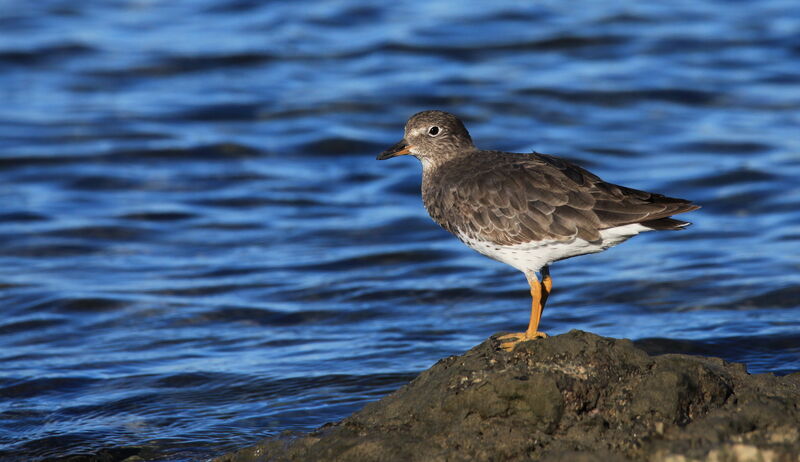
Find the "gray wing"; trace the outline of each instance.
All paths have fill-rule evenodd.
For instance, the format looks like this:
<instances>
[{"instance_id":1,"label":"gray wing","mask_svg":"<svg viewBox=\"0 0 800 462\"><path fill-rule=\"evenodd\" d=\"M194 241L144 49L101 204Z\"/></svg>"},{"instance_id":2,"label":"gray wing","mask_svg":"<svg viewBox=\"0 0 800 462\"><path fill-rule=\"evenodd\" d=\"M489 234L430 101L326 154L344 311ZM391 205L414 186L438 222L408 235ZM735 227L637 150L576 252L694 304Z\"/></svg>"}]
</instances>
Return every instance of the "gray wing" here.
<instances>
[{"instance_id":1,"label":"gray wing","mask_svg":"<svg viewBox=\"0 0 800 462\"><path fill-rule=\"evenodd\" d=\"M459 166L460 177L445 179L439 189L442 220L437 219L444 227L458 235L490 240L499 244L508 245L540 240L569 240L577 237L592 242L601 240L599 231L636 222L657 229L677 229L688 224L668 217L699 208L688 201L624 187L605 182L597 176L570 162L551 156L536 154L513 154L485 151L468 159L468 165Z\"/></svg>"}]
</instances>

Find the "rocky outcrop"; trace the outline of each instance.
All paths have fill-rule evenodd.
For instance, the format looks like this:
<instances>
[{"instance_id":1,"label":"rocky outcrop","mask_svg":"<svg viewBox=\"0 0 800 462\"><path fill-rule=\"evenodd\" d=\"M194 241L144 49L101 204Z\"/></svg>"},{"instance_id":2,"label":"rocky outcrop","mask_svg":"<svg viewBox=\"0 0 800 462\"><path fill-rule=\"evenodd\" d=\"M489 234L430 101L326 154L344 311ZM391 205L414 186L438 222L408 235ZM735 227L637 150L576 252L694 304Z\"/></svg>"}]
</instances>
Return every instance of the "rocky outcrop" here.
<instances>
[{"instance_id":1,"label":"rocky outcrop","mask_svg":"<svg viewBox=\"0 0 800 462\"><path fill-rule=\"evenodd\" d=\"M443 359L396 392L337 423L327 425L309 434L268 440L256 446L217 458L216 462L283 461L365 462L370 461L624 461L800 461L800 373L782 377L748 374L743 366L718 359L681 355L650 356L629 341L607 338L575 330L566 334L522 344L512 353L499 351L493 337L460 356Z\"/></svg>"}]
</instances>

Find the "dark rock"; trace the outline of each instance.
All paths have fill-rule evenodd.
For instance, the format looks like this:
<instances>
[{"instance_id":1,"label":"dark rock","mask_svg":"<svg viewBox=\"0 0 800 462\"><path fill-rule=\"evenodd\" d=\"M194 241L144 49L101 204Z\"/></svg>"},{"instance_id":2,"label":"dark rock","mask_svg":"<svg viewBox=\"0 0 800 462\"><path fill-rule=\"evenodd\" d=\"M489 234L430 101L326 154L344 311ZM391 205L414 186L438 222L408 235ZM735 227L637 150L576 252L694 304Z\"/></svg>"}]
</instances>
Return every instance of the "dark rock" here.
<instances>
[{"instance_id":1,"label":"dark rock","mask_svg":"<svg viewBox=\"0 0 800 462\"><path fill-rule=\"evenodd\" d=\"M128 447L106 448L100 450L93 454L76 454L62 457L48 458L39 462L142 462L148 460L155 460L157 454L153 448L133 446ZM18 460L31 460L27 458L21 458Z\"/></svg>"},{"instance_id":2,"label":"dark rock","mask_svg":"<svg viewBox=\"0 0 800 462\"><path fill-rule=\"evenodd\" d=\"M605 338L576 330L563 335L521 344L513 353L498 351L496 339L490 339L462 355L443 359L401 389L336 424L327 425L309 434L268 440L256 446L217 458L216 462L285 461L373 462L398 461L629 461L800 461L800 373L780 378L770 374L749 375L743 366L718 359L678 355L649 356L629 341Z\"/></svg>"}]
</instances>

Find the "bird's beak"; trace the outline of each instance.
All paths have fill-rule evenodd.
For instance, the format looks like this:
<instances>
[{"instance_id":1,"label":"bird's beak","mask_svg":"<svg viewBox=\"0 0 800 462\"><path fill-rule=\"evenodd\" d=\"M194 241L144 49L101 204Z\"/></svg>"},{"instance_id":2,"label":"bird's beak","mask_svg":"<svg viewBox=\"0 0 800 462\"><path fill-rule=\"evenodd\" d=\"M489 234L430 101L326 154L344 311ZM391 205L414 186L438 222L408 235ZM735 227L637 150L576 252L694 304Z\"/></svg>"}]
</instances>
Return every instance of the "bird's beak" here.
<instances>
[{"instance_id":1,"label":"bird's beak","mask_svg":"<svg viewBox=\"0 0 800 462\"><path fill-rule=\"evenodd\" d=\"M411 146L407 144L405 140L401 140L401 141L391 147L378 155L376 159L379 160L383 160L402 155L410 154L410 150Z\"/></svg>"}]
</instances>

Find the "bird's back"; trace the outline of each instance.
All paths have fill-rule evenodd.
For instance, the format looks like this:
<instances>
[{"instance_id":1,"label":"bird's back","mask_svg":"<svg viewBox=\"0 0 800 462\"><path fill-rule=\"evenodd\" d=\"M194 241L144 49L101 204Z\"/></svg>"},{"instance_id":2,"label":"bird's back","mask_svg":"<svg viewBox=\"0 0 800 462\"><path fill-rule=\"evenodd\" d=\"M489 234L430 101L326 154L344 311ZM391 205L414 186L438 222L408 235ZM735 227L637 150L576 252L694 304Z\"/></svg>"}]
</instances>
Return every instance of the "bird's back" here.
<instances>
[{"instance_id":1,"label":"bird's back","mask_svg":"<svg viewBox=\"0 0 800 462\"><path fill-rule=\"evenodd\" d=\"M423 174L423 201L432 218L443 227L463 239L486 241L505 246L545 240L566 241L577 238L594 243L602 241L601 231L631 224L639 224L650 229L679 229L689 223L669 218L672 215L694 210L697 206L688 201L611 184L575 164L553 156L538 154L521 154L474 150L433 168L426 168Z\"/></svg>"}]
</instances>

